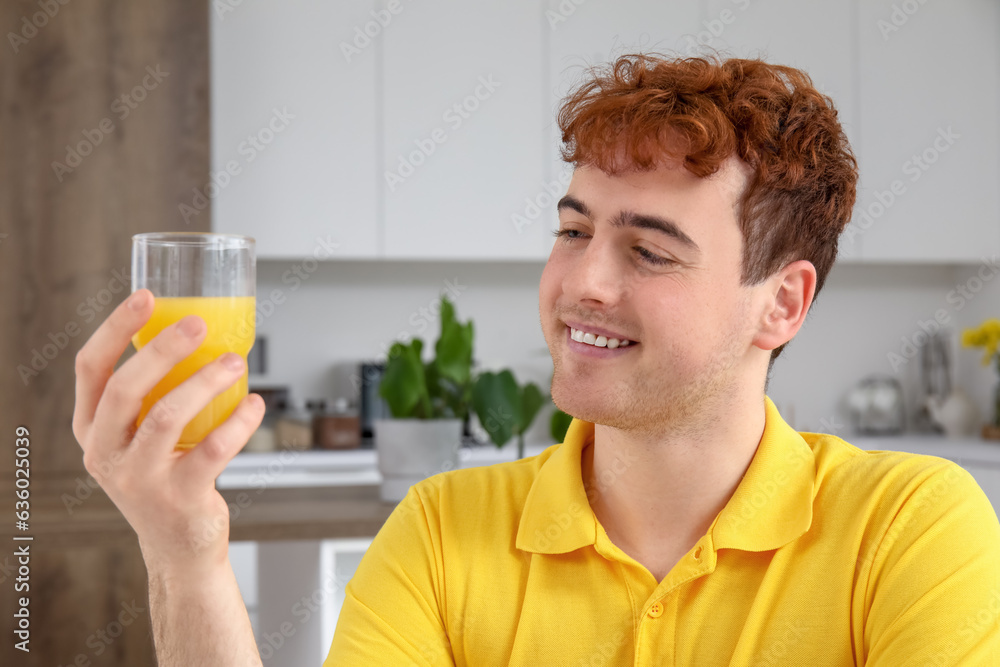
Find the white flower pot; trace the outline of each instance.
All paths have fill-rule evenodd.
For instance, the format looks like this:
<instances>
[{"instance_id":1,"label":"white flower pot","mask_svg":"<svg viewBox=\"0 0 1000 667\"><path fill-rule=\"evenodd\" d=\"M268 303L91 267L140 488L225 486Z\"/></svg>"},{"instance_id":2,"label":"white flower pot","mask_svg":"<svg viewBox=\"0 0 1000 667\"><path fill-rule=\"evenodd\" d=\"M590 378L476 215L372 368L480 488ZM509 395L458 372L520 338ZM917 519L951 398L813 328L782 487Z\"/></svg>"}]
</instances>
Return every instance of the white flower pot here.
<instances>
[{"instance_id":1,"label":"white flower pot","mask_svg":"<svg viewBox=\"0 0 1000 667\"><path fill-rule=\"evenodd\" d=\"M404 498L411 485L440 472L456 469L459 464L459 454L462 432L462 419L375 419L372 424L378 469L383 479L381 486L381 500L398 502Z\"/></svg>"}]
</instances>

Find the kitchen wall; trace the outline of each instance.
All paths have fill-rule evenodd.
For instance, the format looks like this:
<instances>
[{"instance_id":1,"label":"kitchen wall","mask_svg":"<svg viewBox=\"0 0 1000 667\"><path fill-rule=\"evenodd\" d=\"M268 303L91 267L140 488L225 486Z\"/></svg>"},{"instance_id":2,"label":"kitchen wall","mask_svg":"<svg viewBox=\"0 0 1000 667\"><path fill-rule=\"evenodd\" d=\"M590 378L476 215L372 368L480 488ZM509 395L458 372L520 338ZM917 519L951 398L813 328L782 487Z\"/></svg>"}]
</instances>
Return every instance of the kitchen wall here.
<instances>
[{"instance_id":1,"label":"kitchen wall","mask_svg":"<svg viewBox=\"0 0 1000 667\"><path fill-rule=\"evenodd\" d=\"M383 357L392 341L404 334L419 336L430 346L437 340L439 322L431 308L443 290L453 299L460 319L472 318L476 326L475 356L484 368L511 366L520 381L531 379L548 390L552 365L540 327L538 313L538 284L544 264L537 262L398 262L332 261L313 264L267 260L258 265L258 301L274 300L274 308L263 308L259 332L268 338L269 373L254 377L257 384L288 384L295 398L353 396L354 359ZM902 381L911 414L919 385L919 357L913 357L909 344L922 345L921 321L928 330L936 317L956 331L953 341L956 381L974 397L984 414L996 374L980 365L979 350L958 349L957 330L978 324L986 317L1000 317L1000 280L990 280L1000 269L995 256L980 265L870 265L844 262L835 266L803 328L775 364L768 394L797 429L850 434L848 415L841 404L844 394L867 374L891 375ZM547 412L537 420L528 436L529 443L547 440Z\"/></svg>"}]
</instances>

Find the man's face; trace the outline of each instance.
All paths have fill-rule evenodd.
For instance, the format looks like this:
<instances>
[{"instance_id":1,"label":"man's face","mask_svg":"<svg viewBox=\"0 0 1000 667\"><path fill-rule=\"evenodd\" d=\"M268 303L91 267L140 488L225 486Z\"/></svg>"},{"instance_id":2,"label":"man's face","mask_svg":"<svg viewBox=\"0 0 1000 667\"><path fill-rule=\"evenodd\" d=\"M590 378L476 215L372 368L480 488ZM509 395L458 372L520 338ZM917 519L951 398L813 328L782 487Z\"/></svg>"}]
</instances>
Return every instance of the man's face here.
<instances>
[{"instance_id":1,"label":"man's face","mask_svg":"<svg viewBox=\"0 0 1000 667\"><path fill-rule=\"evenodd\" d=\"M679 166L612 177L594 167L577 168L559 211L560 229L571 233L557 238L540 282L540 322L554 362L552 397L557 406L574 417L617 428L648 433L698 431L703 425L700 420L715 419L750 373L750 351L755 329L751 317L752 289L739 285L742 241L734 207L747 179L742 163L730 158L715 175L701 179ZM610 350L571 340L571 327L615 334L634 342ZM678 232L672 235L651 227L665 222Z\"/></svg>"}]
</instances>

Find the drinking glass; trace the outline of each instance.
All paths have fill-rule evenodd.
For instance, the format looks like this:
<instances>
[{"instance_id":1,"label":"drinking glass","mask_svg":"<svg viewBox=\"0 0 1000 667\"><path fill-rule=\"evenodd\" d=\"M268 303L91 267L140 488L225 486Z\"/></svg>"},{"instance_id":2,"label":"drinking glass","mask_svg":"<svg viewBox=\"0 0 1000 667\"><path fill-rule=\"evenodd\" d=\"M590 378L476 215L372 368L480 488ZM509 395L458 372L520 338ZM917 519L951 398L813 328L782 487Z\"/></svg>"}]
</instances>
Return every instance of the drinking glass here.
<instances>
[{"instance_id":1,"label":"drinking glass","mask_svg":"<svg viewBox=\"0 0 1000 667\"><path fill-rule=\"evenodd\" d=\"M199 315L207 323L207 332L200 346L172 369L143 400L137 423L139 427L155 403L198 370L226 352L234 352L246 359L255 339L255 242L253 238L238 235L209 233L161 232L134 235L132 249L132 291L148 288L155 298L154 309L149 321L131 339L137 351L164 328L191 314ZM187 450L195 446L211 431L228 418L238 403L248 392L248 379L246 370L240 380L220 394L185 426L175 450Z\"/></svg>"}]
</instances>

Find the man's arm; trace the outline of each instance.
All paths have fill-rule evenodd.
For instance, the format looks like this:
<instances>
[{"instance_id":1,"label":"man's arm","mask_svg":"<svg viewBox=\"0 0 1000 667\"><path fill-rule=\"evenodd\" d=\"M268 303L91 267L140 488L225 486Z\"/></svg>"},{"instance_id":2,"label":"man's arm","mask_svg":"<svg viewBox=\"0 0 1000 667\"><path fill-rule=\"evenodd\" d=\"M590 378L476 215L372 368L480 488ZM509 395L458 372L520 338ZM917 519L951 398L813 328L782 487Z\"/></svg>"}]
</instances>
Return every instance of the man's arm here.
<instances>
[{"instance_id":1,"label":"man's arm","mask_svg":"<svg viewBox=\"0 0 1000 667\"><path fill-rule=\"evenodd\" d=\"M248 667L257 667L261 665L250 622L231 566L228 561L215 572L207 572L201 576L191 576L185 573L172 574L166 571L149 570L149 601L156 652L160 667L171 665L236 665Z\"/></svg>"},{"instance_id":2,"label":"man's arm","mask_svg":"<svg viewBox=\"0 0 1000 667\"><path fill-rule=\"evenodd\" d=\"M1000 664L1000 524L990 502L969 473L948 461L928 475L901 505L875 556L864 598L866 667L895 667L899 665L933 665L937 667L994 667Z\"/></svg>"}]
</instances>

